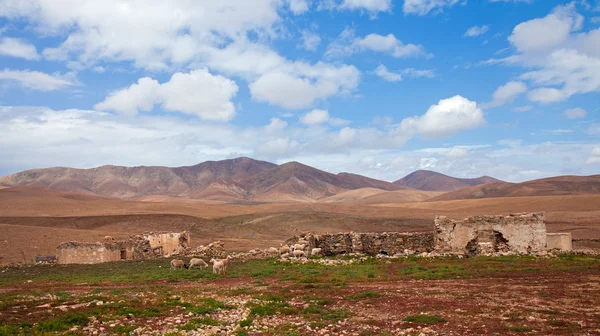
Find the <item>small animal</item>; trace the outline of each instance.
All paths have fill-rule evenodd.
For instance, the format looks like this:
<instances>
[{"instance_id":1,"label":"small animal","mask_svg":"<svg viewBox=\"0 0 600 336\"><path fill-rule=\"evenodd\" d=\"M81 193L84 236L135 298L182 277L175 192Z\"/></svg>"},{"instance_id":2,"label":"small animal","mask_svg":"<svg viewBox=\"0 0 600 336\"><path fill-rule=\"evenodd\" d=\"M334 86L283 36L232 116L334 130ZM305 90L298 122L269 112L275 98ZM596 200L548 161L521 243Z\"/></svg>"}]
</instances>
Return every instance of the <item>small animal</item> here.
<instances>
[{"instance_id":1,"label":"small animal","mask_svg":"<svg viewBox=\"0 0 600 336\"><path fill-rule=\"evenodd\" d=\"M203 259L199 258L193 258L190 260L189 269L190 269L195 266L197 267L201 267L205 268L209 266L208 265Z\"/></svg>"},{"instance_id":2,"label":"small animal","mask_svg":"<svg viewBox=\"0 0 600 336\"><path fill-rule=\"evenodd\" d=\"M224 261L226 259L221 260L217 260L213 258L209 261L213 263L213 273L216 274L220 274L225 271L225 266L226 268Z\"/></svg>"},{"instance_id":3,"label":"small animal","mask_svg":"<svg viewBox=\"0 0 600 336\"><path fill-rule=\"evenodd\" d=\"M170 270L177 269L183 269L186 265L183 260L176 259L172 259L170 264L171 264Z\"/></svg>"}]
</instances>

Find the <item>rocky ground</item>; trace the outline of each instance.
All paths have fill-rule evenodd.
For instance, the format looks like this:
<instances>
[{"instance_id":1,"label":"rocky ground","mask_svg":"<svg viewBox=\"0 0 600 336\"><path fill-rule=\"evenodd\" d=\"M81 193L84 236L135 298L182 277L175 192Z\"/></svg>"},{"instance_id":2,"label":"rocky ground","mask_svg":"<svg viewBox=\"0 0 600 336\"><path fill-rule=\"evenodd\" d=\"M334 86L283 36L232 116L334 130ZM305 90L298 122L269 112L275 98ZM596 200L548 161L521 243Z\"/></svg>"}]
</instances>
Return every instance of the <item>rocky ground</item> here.
<instances>
[{"instance_id":1,"label":"rocky ground","mask_svg":"<svg viewBox=\"0 0 600 336\"><path fill-rule=\"evenodd\" d=\"M556 257L532 257L524 256L459 258L401 258L394 260L363 259L353 262L324 265L320 263L296 264L283 263L268 259L233 263L224 275L215 276L208 269L169 271L167 260L117 262L98 265L60 265L26 266L0 269L0 335L53 333L75 335L135 334L140 335L397 335L600 335L600 256L563 255Z\"/></svg>"}]
</instances>

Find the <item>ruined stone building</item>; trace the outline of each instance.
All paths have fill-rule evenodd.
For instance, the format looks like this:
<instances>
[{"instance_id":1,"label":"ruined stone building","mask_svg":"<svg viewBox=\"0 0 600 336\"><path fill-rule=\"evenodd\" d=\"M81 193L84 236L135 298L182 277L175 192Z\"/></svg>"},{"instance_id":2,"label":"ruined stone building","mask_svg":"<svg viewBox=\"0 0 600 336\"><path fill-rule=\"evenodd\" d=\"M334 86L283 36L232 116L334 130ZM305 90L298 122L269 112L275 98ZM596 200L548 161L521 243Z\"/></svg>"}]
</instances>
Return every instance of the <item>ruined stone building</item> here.
<instances>
[{"instance_id":1,"label":"ruined stone building","mask_svg":"<svg viewBox=\"0 0 600 336\"><path fill-rule=\"evenodd\" d=\"M568 251L572 249L570 233L547 233L544 221L544 213L533 213L529 214L513 214L506 216L475 216L460 220L454 220L441 215L435 218L433 232L417 233L400 233L396 232L376 233L345 233L319 234L309 233L286 240L287 245L305 241L310 249L315 248L322 248L321 254L328 256L347 253L362 253L370 255L382 254L391 255L402 253L408 253L413 254L425 252L433 252L439 254L452 254L473 256L500 253L535 253L553 249Z\"/></svg>"},{"instance_id":2,"label":"ruined stone building","mask_svg":"<svg viewBox=\"0 0 600 336\"><path fill-rule=\"evenodd\" d=\"M133 235L124 240L116 240L111 237L106 237L100 242L83 243L79 242L68 242L60 244L57 248L57 255L58 263L63 264L92 264L112 261L148 259L166 256L170 255L175 252L185 249L189 246L190 238L189 232L184 231L182 232L151 232L138 235Z\"/></svg>"}]
</instances>

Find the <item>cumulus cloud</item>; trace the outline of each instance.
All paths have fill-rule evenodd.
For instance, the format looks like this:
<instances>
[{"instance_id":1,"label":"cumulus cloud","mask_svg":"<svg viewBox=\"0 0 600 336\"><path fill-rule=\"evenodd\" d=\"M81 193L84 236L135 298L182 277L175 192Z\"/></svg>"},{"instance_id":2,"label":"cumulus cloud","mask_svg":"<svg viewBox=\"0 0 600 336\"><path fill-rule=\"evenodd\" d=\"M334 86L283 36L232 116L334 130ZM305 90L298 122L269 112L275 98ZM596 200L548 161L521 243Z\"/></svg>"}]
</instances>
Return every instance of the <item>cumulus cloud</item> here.
<instances>
[{"instance_id":1,"label":"cumulus cloud","mask_svg":"<svg viewBox=\"0 0 600 336\"><path fill-rule=\"evenodd\" d=\"M322 63L319 63L314 66L303 66L300 64L289 72L281 71L274 71L266 73L250 84L249 86L253 99L290 109L298 109L310 107L316 102L330 97L336 95L342 95L349 94L357 87L360 77L359 71L353 66L333 66Z\"/></svg>"},{"instance_id":2,"label":"cumulus cloud","mask_svg":"<svg viewBox=\"0 0 600 336\"><path fill-rule=\"evenodd\" d=\"M348 125L349 121L338 118L332 118L327 110L315 109L303 115L300 119L300 122L306 125L312 126L313 125L319 125L324 123L328 123L335 126L339 126Z\"/></svg>"},{"instance_id":3,"label":"cumulus cloud","mask_svg":"<svg viewBox=\"0 0 600 336\"><path fill-rule=\"evenodd\" d=\"M369 13L373 19L378 12L390 12L392 9L392 0L320 0L317 9L322 10L357 10Z\"/></svg>"},{"instance_id":4,"label":"cumulus cloud","mask_svg":"<svg viewBox=\"0 0 600 336\"><path fill-rule=\"evenodd\" d=\"M473 26L467 29L467 30L464 34L465 37L474 37L478 36L483 35L488 32L489 28L489 25L485 25L481 26Z\"/></svg>"},{"instance_id":5,"label":"cumulus cloud","mask_svg":"<svg viewBox=\"0 0 600 336\"><path fill-rule=\"evenodd\" d=\"M384 65L380 65L375 69L374 73L381 78L386 81L393 82L401 81L404 77L417 78L431 78L435 77L435 71L430 69L425 70L421 70L410 68L404 69L400 71L391 71L387 69Z\"/></svg>"},{"instance_id":6,"label":"cumulus cloud","mask_svg":"<svg viewBox=\"0 0 600 336\"><path fill-rule=\"evenodd\" d=\"M580 32L584 18L576 11L575 2L562 6L558 6L547 16L523 22L515 27L509 40L518 53L502 59L493 59L483 62L487 64L503 64L513 66L520 66L527 69L518 79L529 82L529 86L534 88L527 95L529 100L545 104L564 101L575 95L600 91L600 29L596 29L586 32Z\"/></svg>"},{"instance_id":7,"label":"cumulus cloud","mask_svg":"<svg viewBox=\"0 0 600 336\"><path fill-rule=\"evenodd\" d=\"M558 6L552 13L543 18L533 19L519 24L514 28L509 40L519 51L526 52L542 51L554 47L567 40L571 32L581 29L583 21L583 17L576 12L575 5Z\"/></svg>"},{"instance_id":8,"label":"cumulus cloud","mask_svg":"<svg viewBox=\"0 0 600 336\"><path fill-rule=\"evenodd\" d=\"M266 127L265 125L265 131L268 133L278 133L283 131L288 125L288 123L278 118L272 118L271 117L270 122Z\"/></svg>"},{"instance_id":9,"label":"cumulus cloud","mask_svg":"<svg viewBox=\"0 0 600 336\"><path fill-rule=\"evenodd\" d=\"M494 92L492 101L486 104L482 105L482 108L490 108L502 106L515 100L519 96L526 92L527 92L527 86L522 82L511 81L500 87Z\"/></svg>"},{"instance_id":10,"label":"cumulus cloud","mask_svg":"<svg viewBox=\"0 0 600 336\"><path fill-rule=\"evenodd\" d=\"M165 110L194 115L202 119L227 121L233 118L235 114L235 107L231 100L237 93L238 87L234 82L222 76L210 74L207 69L200 69L185 73L175 73L168 82L161 83L149 77L140 78L137 83L133 84L129 87L112 92L105 100L95 105L96 110L111 110L130 115L134 115L141 111L149 111L157 104L161 104Z\"/></svg>"},{"instance_id":11,"label":"cumulus cloud","mask_svg":"<svg viewBox=\"0 0 600 336\"><path fill-rule=\"evenodd\" d=\"M571 108L573 109L568 109L563 112L564 116L570 119L583 118L585 117L587 113L584 109L580 108Z\"/></svg>"},{"instance_id":12,"label":"cumulus cloud","mask_svg":"<svg viewBox=\"0 0 600 336\"><path fill-rule=\"evenodd\" d=\"M5 38L0 39L0 55L26 59L27 60L39 60L39 55L35 46L27 42L17 38L3 37Z\"/></svg>"},{"instance_id":13,"label":"cumulus cloud","mask_svg":"<svg viewBox=\"0 0 600 336\"><path fill-rule=\"evenodd\" d=\"M600 164L600 146L595 146L597 147L594 147L588 158L586 162L588 164Z\"/></svg>"},{"instance_id":14,"label":"cumulus cloud","mask_svg":"<svg viewBox=\"0 0 600 336\"><path fill-rule=\"evenodd\" d=\"M306 30L301 31L302 37L302 44L299 44L299 47L301 47L309 51L315 51L321 42L321 39L319 35L310 31Z\"/></svg>"},{"instance_id":15,"label":"cumulus cloud","mask_svg":"<svg viewBox=\"0 0 600 336\"><path fill-rule=\"evenodd\" d=\"M441 100L436 104L431 106L424 115L406 118L401 123L400 128L407 132L412 132L420 134L423 138L440 138L447 137L457 132L483 126L485 122L483 111L478 107L476 102L467 99L458 95L453 97Z\"/></svg>"},{"instance_id":16,"label":"cumulus cloud","mask_svg":"<svg viewBox=\"0 0 600 336\"><path fill-rule=\"evenodd\" d=\"M346 28L336 40L329 45L325 54L328 57L341 57L348 56L360 52L368 51L379 52L387 54L397 58L418 57L432 57L432 55L426 52L422 45L406 44L399 40L392 34L384 35L374 34L369 34L362 38L355 36L353 30Z\"/></svg>"},{"instance_id":17,"label":"cumulus cloud","mask_svg":"<svg viewBox=\"0 0 600 336\"><path fill-rule=\"evenodd\" d=\"M459 0L404 0L403 10L405 14L413 14L422 16L427 14L432 11L435 13L443 11L443 9L447 7L449 8L453 6L459 2Z\"/></svg>"},{"instance_id":18,"label":"cumulus cloud","mask_svg":"<svg viewBox=\"0 0 600 336\"><path fill-rule=\"evenodd\" d=\"M456 159L468 157L469 153L467 148L459 147L452 147L445 155L445 157L451 159Z\"/></svg>"},{"instance_id":19,"label":"cumulus cloud","mask_svg":"<svg viewBox=\"0 0 600 336\"><path fill-rule=\"evenodd\" d=\"M4 69L0 74L0 81L18 85L24 88L39 91L43 91L45 92L58 90L77 85L79 84L75 79L73 74L70 73L63 75L57 73L53 74L47 74L39 71L21 70L16 70Z\"/></svg>"},{"instance_id":20,"label":"cumulus cloud","mask_svg":"<svg viewBox=\"0 0 600 336\"><path fill-rule=\"evenodd\" d=\"M387 12L391 11L392 7L392 0L343 0L340 6L341 9L358 10L365 10L371 12Z\"/></svg>"},{"instance_id":21,"label":"cumulus cloud","mask_svg":"<svg viewBox=\"0 0 600 336\"><path fill-rule=\"evenodd\" d=\"M289 0L289 7L292 12L297 15L302 14L308 11L310 7L310 1L308 0Z\"/></svg>"}]
</instances>

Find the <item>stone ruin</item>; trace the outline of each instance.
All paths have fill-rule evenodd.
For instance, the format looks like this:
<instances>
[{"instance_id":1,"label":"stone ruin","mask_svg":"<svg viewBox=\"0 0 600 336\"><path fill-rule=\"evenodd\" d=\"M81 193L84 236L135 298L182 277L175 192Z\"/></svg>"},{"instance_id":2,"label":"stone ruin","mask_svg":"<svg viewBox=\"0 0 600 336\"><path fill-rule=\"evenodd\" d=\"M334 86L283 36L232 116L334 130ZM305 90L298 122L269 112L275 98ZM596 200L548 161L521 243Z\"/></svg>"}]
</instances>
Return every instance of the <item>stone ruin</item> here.
<instances>
[{"instance_id":1,"label":"stone ruin","mask_svg":"<svg viewBox=\"0 0 600 336\"><path fill-rule=\"evenodd\" d=\"M572 251L571 233L547 233L544 221L544 213L523 213L504 216L474 216L459 220L453 220L443 216L437 216L434 221L435 226L433 232L417 233L401 233L395 232L373 233L330 233L324 234L306 233L291 238L285 241L285 245L292 245L302 241L308 242L308 249L321 248L321 255L328 256L342 254L359 253L373 256L378 255L420 254L431 255L464 255L468 256L485 255L544 253L549 250Z\"/></svg>"},{"instance_id":2,"label":"stone ruin","mask_svg":"<svg viewBox=\"0 0 600 336\"><path fill-rule=\"evenodd\" d=\"M531 214L512 214L508 216L474 216L459 220L453 220L443 216L437 216L434 221L435 225L435 251L444 254L463 254L471 256L506 252L525 253L547 251L547 239L546 226L544 222L544 213L533 213Z\"/></svg>"},{"instance_id":3,"label":"stone ruin","mask_svg":"<svg viewBox=\"0 0 600 336\"><path fill-rule=\"evenodd\" d=\"M379 254L392 255L403 253L407 250L414 253L431 252L434 248L434 241L432 233L400 233L396 232L372 233L351 233L335 233L319 234L309 233L288 239L285 244L290 245L294 244L303 239L308 241L309 251L313 248L321 248L321 254L325 256L331 256L340 254L361 253L369 255L375 255Z\"/></svg>"},{"instance_id":4,"label":"stone ruin","mask_svg":"<svg viewBox=\"0 0 600 336\"><path fill-rule=\"evenodd\" d=\"M181 232L148 232L137 235L133 235L124 240L116 240L112 237L106 237L100 242L83 243L81 242L67 242L60 244L57 248L57 258L59 264L93 264L114 261L148 259L169 256L177 253L188 248L190 240L190 234L186 231Z\"/></svg>"}]
</instances>

